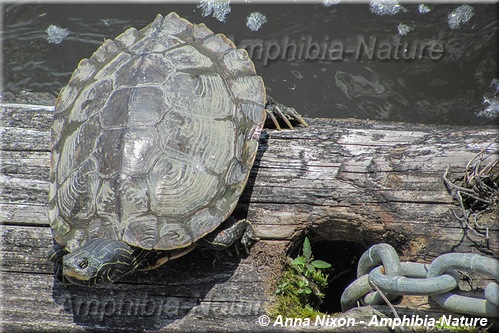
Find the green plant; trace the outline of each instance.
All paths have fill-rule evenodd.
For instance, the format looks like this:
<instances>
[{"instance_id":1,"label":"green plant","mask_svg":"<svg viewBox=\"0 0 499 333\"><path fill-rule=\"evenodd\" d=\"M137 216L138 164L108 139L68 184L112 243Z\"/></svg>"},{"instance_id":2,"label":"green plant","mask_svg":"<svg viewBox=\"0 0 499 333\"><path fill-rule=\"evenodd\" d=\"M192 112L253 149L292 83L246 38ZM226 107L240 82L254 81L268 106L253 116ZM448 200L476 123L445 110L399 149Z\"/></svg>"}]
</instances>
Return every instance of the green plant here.
<instances>
[{"instance_id":1,"label":"green plant","mask_svg":"<svg viewBox=\"0 0 499 333\"><path fill-rule=\"evenodd\" d=\"M328 275L324 271L331 267L330 263L320 260L314 260L309 239L305 238L302 249L302 254L295 259L287 258L284 275L280 279L276 291L277 299L271 313L299 317L314 317L319 314L318 308L322 302L324 295L323 291L327 286Z\"/></svg>"}]
</instances>

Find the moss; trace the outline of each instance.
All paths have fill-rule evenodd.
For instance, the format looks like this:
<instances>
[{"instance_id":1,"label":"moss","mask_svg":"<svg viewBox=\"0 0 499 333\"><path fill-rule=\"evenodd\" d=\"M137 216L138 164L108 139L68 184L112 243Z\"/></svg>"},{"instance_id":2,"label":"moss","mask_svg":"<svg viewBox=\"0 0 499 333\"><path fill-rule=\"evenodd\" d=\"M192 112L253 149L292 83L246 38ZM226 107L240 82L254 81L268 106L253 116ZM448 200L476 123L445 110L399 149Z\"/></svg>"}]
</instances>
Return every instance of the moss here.
<instances>
[{"instance_id":1,"label":"moss","mask_svg":"<svg viewBox=\"0 0 499 333\"><path fill-rule=\"evenodd\" d=\"M315 319L317 315L324 315L321 312L313 308L308 304L304 306L298 299L297 297L286 295L278 295L274 303L269 307L268 311L268 315L275 319L279 314L286 317L299 318L308 318Z\"/></svg>"},{"instance_id":2,"label":"moss","mask_svg":"<svg viewBox=\"0 0 499 333\"><path fill-rule=\"evenodd\" d=\"M324 296L323 290L327 287L327 283L328 275L323 272L330 268L330 264L320 260L314 260L308 238L305 238L302 251L302 255L294 259L286 258L286 264L284 272L276 284L276 298L274 303L267 307L268 315L274 318L280 315L288 317L301 318L314 318L318 315L324 315L318 309Z\"/></svg>"}]
</instances>

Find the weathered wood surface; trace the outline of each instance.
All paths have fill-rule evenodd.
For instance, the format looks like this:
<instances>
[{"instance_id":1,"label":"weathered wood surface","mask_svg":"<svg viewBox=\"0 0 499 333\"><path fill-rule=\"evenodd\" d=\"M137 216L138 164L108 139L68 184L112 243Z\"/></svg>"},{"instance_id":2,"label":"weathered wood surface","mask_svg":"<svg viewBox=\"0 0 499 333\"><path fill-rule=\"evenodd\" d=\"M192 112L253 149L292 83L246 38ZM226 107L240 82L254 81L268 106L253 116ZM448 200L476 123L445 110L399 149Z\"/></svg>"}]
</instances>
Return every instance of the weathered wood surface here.
<instances>
[{"instance_id":1,"label":"weathered wood surface","mask_svg":"<svg viewBox=\"0 0 499 333\"><path fill-rule=\"evenodd\" d=\"M1 255L3 278L2 323L6 332L23 331L82 331L93 328L103 331L128 331L203 332L220 331L229 332L262 331L256 319L265 312L265 303L271 299L272 280L281 267L281 257L292 239L306 230L314 241L353 241L367 246L385 241L395 246L403 260L429 262L438 255L449 252L473 252L491 255L499 253L496 224L489 230L492 236L486 245L484 239L464 230L451 212L457 208L443 186L442 175L449 164L452 176L461 175L467 162L497 137L497 129L389 123L359 120L342 120L320 119L310 120L310 128L281 132L269 130L262 135L259 153L248 184L235 214L249 218L262 241L256 244L247 258L228 258L224 255L198 250L160 269L128 277L122 283L103 289L65 287L52 276L53 266L46 257L52 244L47 215L48 182L50 163L50 129L53 107L3 104L1 121L0 230L3 241ZM498 156L499 146L497 141L487 149Z\"/></svg>"}]
</instances>

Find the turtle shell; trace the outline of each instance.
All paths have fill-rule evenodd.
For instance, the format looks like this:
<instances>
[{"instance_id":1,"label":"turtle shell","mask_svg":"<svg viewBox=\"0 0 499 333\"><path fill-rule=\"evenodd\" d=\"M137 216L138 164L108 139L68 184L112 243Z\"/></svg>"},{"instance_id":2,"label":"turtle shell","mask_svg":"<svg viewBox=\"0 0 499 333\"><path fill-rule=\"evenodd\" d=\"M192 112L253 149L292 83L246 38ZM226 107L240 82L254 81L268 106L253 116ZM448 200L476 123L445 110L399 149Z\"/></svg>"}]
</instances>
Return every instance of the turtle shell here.
<instances>
[{"instance_id":1,"label":"turtle shell","mask_svg":"<svg viewBox=\"0 0 499 333\"><path fill-rule=\"evenodd\" d=\"M216 228L231 214L246 184L257 150L259 136L265 119L265 88L245 50L239 49L223 34L215 34L203 24L193 24L174 13L164 16L158 15L154 21L142 30L131 28L113 40L106 40L90 58L82 60L57 99L52 134L51 182L49 208L50 223L55 240L71 252L93 238L116 239L140 248L167 250L186 247Z\"/></svg>"}]
</instances>

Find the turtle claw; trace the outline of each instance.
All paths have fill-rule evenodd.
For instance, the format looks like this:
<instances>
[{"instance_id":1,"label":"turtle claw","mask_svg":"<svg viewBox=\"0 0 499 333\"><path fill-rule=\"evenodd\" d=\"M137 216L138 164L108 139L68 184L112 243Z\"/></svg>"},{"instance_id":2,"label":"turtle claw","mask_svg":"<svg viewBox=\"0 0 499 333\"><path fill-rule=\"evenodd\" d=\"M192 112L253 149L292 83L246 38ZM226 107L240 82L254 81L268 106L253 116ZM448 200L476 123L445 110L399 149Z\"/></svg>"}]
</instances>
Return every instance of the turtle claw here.
<instances>
[{"instance_id":1,"label":"turtle claw","mask_svg":"<svg viewBox=\"0 0 499 333\"><path fill-rule=\"evenodd\" d=\"M64 255L68 254L68 253L62 245L55 243L49 253L49 258L54 264L54 276L66 286L66 282L67 282L63 274L63 270L62 259Z\"/></svg>"},{"instance_id":2,"label":"turtle claw","mask_svg":"<svg viewBox=\"0 0 499 333\"><path fill-rule=\"evenodd\" d=\"M243 249L246 254L249 255L250 251L249 250L253 244L260 240L255 234L252 226L250 222L246 220L242 220L243 222L247 224L243 234L239 240L232 247L238 256L242 255L241 254L240 250ZM241 221L237 222L240 223Z\"/></svg>"},{"instance_id":3,"label":"turtle claw","mask_svg":"<svg viewBox=\"0 0 499 333\"><path fill-rule=\"evenodd\" d=\"M239 242L237 242L231 246L226 248L227 253L232 257L233 255L234 257L233 252L235 252L237 256L241 256L241 249L243 249L246 254L247 255L251 254L249 250L254 243L260 240L259 238L255 236L253 229L250 224L247 226L250 227L246 229L245 234L244 234Z\"/></svg>"},{"instance_id":4,"label":"turtle claw","mask_svg":"<svg viewBox=\"0 0 499 333\"><path fill-rule=\"evenodd\" d=\"M260 240L255 234L252 225L248 222L247 221L248 224L244 233L242 237L241 236L240 244L247 254L249 254L249 249L252 245Z\"/></svg>"},{"instance_id":5,"label":"turtle claw","mask_svg":"<svg viewBox=\"0 0 499 333\"><path fill-rule=\"evenodd\" d=\"M277 118L282 119L288 127L290 129L294 129L294 128L290 121L291 120L297 121L305 127L309 127L307 123L295 109L291 107L288 107L275 101L272 97L268 96L267 99L266 110L268 116L275 126L277 130L282 130Z\"/></svg>"}]
</instances>

